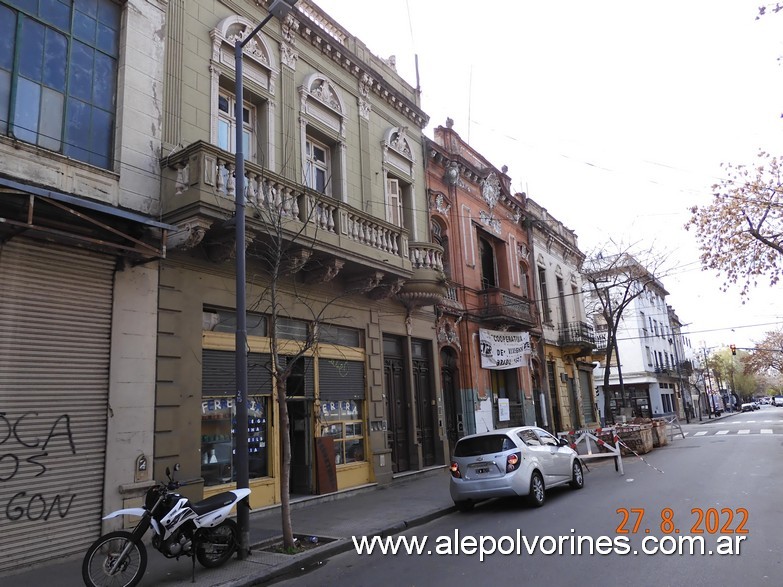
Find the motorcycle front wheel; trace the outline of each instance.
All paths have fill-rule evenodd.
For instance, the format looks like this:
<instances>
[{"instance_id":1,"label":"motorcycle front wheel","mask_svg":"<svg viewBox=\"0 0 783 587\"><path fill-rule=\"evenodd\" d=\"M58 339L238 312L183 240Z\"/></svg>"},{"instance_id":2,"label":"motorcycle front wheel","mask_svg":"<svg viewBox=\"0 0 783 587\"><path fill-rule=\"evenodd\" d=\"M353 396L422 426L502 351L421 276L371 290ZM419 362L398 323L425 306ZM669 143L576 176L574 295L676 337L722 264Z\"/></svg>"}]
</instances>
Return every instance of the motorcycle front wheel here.
<instances>
[{"instance_id":1,"label":"motorcycle front wheel","mask_svg":"<svg viewBox=\"0 0 783 587\"><path fill-rule=\"evenodd\" d=\"M143 544L134 543L129 532L117 531L103 535L91 545L84 557L82 568L83 579L87 587L132 587L139 583L145 572L147 561L147 553ZM120 558L125 550L128 549L124 557Z\"/></svg>"},{"instance_id":2,"label":"motorcycle front wheel","mask_svg":"<svg viewBox=\"0 0 783 587\"><path fill-rule=\"evenodd\" d=\"M216 568L226 563L237 549L239 540L238 527L232 519L226 519L220 524L212 528L204 528L200 530L197 540L196 557L200 564L207 568Z\"/></svg>"}]
</instances>

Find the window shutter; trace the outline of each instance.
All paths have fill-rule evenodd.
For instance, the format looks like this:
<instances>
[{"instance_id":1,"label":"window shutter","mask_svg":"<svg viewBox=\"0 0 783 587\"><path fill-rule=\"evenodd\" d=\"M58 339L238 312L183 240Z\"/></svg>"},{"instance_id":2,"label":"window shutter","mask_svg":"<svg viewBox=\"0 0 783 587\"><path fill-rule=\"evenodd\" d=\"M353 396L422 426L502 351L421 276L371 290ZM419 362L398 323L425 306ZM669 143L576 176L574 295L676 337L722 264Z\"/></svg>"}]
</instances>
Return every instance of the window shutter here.
<instances>
[{"instance_id":1,"label":"window shutter","mask_svg":"<svg viewBox=\"0 0 783 587\"><path fill-rule=\"evenodd\" d=\"M387 193L388 215L388 220L393 224L402 228L402 204L399 187L399 182L397 179L387 178Z\"/></svg>"}]
</instances>

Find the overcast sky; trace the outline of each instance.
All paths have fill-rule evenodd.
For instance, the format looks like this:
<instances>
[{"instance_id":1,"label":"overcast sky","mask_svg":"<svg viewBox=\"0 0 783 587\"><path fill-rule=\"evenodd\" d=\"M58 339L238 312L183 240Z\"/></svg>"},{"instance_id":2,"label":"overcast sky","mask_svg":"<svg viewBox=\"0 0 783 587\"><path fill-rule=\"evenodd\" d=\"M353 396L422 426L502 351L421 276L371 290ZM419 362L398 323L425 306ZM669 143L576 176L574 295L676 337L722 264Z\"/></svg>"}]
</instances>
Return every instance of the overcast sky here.
<instances>
[{"instance_id":1,"label":"overcast sky","mask_svg":"<svg viewBox=\"0 0 783 587\"><path fill-rule=\"evenodd\" d=\"M750 347L768 331L783 326L782 292L765 284L753 291L749 303L742 305L738 287L723 294L718 276L701 270L694 238L683 229L692 205L709 203L712 185L721 174L720 162L753 163L759 148L782 155L783 69L778 59L783 53L783 14L770 14L757 21L759 0L661 0L646 3L633 0L486 1L442 0L316 0L317 4L379 56L395 55L399 73L412 85L416 84L414 55L418 55L422 108L431 118L425 134L452 117L455 130L498 168L507 164L514 188L527 194L578 234L580 248L586 253L611 238L671 253L670 271L661 279L693 345Z\"/></svg>"}]
</instances>

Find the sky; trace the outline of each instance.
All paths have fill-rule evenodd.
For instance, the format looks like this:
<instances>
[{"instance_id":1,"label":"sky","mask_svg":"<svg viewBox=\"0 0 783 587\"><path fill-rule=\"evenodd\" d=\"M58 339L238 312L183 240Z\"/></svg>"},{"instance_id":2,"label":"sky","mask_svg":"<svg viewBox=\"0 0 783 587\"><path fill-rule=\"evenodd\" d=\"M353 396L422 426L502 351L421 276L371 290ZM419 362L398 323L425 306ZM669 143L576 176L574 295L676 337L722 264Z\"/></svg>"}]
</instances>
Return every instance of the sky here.
<instances>
[{"instance_id":1,"label":"sky","mask_svg":"<svg viewBox=\"0 0 783 587\"><path fill-rule=\"evenodd\" d=\"M783 304L780 289L761 282L744 305L737 286L723 293L721 276L701 270L695 237L684 229L692 206L709 204L713 186L722 176L721 162L753 164L760 149L781 155L783 123L783 14L769 14L757 20L759 0L664 0L641 2L634 0L560 0L556 2L521 0L382 0L315 0L317 4L379 57L395 55L398 72L415 87L417 55L422 108L431 118L423 133L428 136L449 117L460 136L498 168L507 165L514 191L522 191L577 234L582 252L594 251L609 239L644 249L653 248L669 258L661 280L692 346L718 350L731 344L750 349L769 331L783 328Z\"/></svg>"}]
</instances>

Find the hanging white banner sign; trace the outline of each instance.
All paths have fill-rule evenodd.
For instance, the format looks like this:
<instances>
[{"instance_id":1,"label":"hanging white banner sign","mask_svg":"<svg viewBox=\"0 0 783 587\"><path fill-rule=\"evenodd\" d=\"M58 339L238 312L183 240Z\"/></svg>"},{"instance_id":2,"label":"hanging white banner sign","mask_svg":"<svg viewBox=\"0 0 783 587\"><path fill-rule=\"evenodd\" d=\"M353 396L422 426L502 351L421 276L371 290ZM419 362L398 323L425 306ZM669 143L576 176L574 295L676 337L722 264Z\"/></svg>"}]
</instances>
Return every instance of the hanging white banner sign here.
<instances>
[{"instance_id":1,"label":"hanging white banner sign","mask_svg":"<svg viewBox=\"0 0 783 587\"><path fill-rule=\"evenodd\" d=\"M496 370L512 369L528 365L528 356L531 352L529 332L513 332L479 329L481 364L482 368Z\"/></svg>"}]
</instances>

